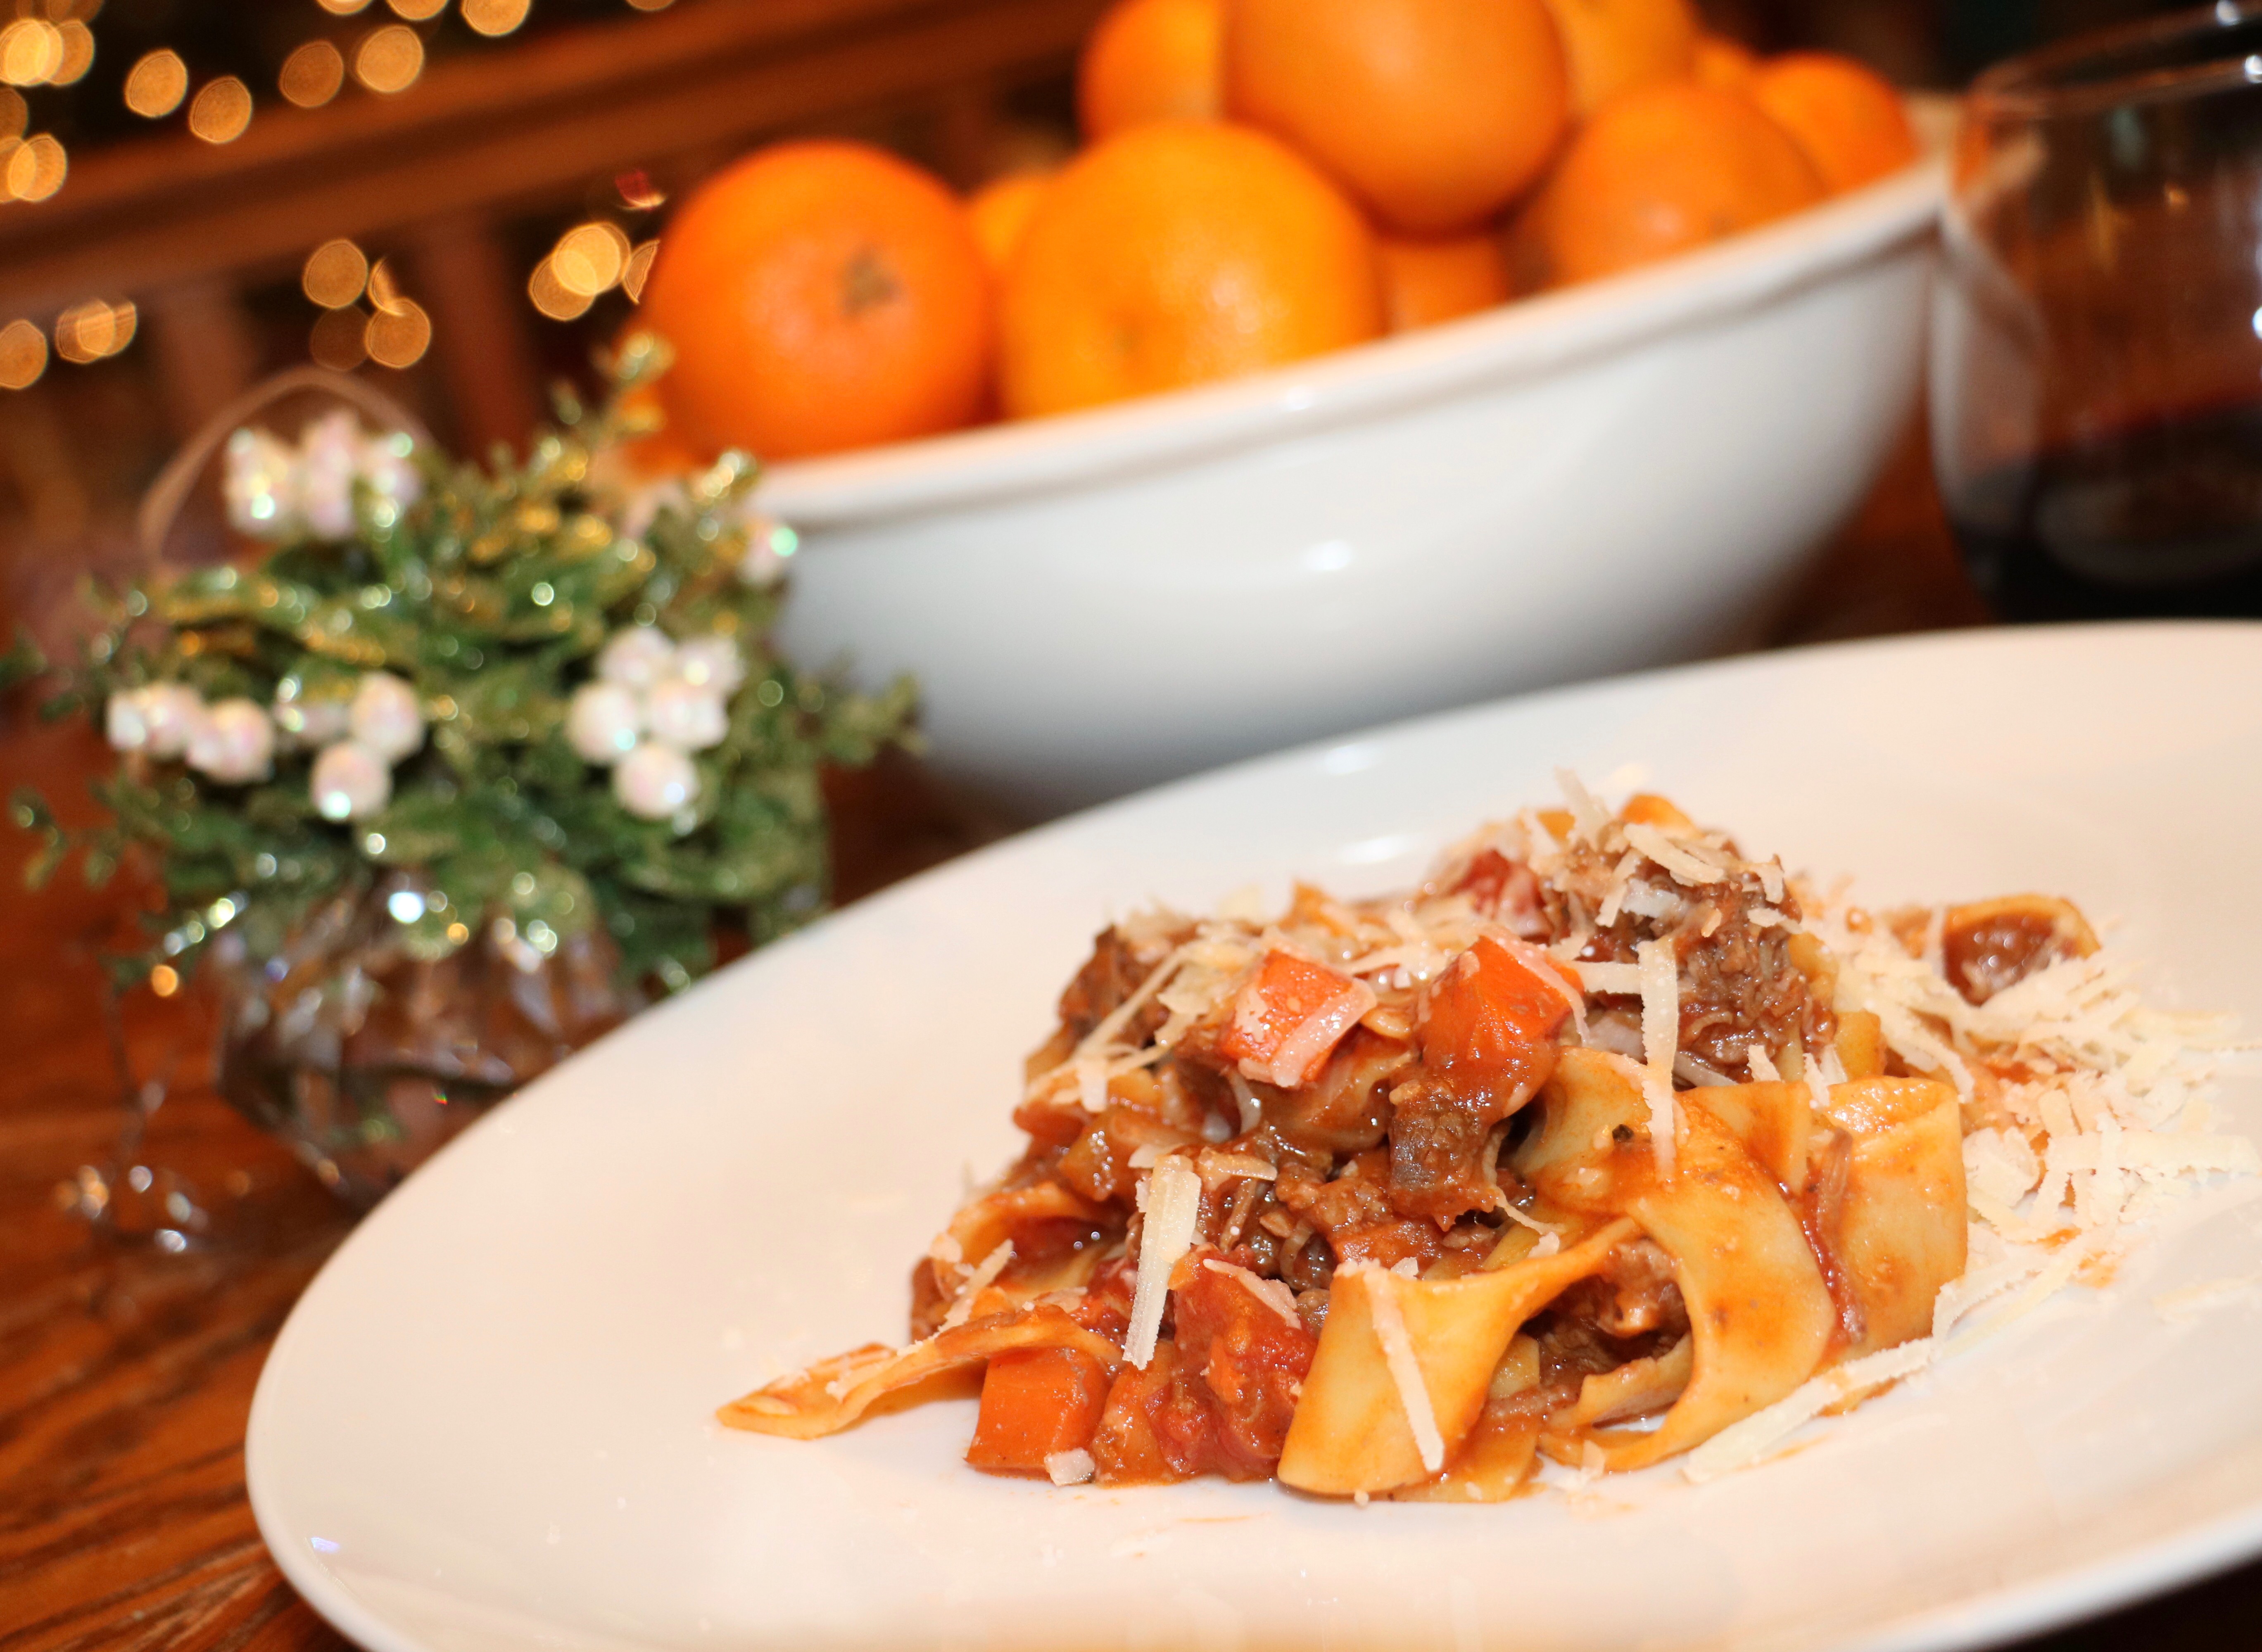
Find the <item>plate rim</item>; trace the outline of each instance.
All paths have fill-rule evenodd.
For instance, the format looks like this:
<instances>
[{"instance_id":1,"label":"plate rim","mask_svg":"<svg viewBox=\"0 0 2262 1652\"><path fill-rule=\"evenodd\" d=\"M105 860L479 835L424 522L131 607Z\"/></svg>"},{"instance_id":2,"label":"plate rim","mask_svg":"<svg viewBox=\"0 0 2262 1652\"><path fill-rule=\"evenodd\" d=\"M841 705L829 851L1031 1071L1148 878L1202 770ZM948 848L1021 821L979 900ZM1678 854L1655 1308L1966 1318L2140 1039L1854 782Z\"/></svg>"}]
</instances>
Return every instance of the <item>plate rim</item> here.
<instances>
[{"instance_id":1,"label":"plate rim","mask_svg":"<svg viewBox=\"0 0 2262 1652\"><path fill-rule=\"evenodd\" d=\"M1155 807L1178 794L1272 766L1307 765L1343 746L1406 736L1514 708L1542 715L1561 703L1684 684L1797 672L1812 662L1868 655L1984 654L2054 648L2085 635L2124 639L2203 635L2262 649L2262 619L2113 621L2013 627L1992 626L1830 642L1614 675L1392 721L1222 765L1087 808L1017 833L903 880L760 950L771 955L815 943L842 916L916 901L929 884L1108 817ZM2050 1630L2172 1590L2262 1555L2262 1485L2246 1505L2092 1560L2059 1566L2016 1584L1978 1591L1884 1627L1828 1642L1827 1652L1966 1652ZM260 1536L287 1581L333 1627L372 1652L436 1652L436 1645L391 1625L308 1552L285 1523L288 1494L270 1444L286 1347L305 1332L306 1305L335 1282L341 1261L407 1209L398 1190L359 1221L303 1289L263 1359L247 1421L243 1452L245 1489ZM480 1116L427 1163L437 1162L542 1090L581 1057L579 1053ZM680 1003L724 977L720 969L673 1002Z\"/></svg>"}]
</instances>

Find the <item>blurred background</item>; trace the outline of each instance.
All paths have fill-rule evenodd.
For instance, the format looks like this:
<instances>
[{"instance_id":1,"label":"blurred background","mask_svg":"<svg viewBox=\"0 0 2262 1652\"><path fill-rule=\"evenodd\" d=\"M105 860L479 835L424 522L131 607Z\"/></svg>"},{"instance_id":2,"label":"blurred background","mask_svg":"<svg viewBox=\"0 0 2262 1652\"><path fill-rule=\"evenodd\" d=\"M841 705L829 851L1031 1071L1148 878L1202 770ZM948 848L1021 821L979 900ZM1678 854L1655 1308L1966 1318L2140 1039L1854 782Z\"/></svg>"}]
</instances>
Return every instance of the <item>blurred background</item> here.
<instances>
[{"instance_id":1,"label":"blurred background","mask_svg":"<svg viewBox=\"0 0 2262 1652\"><path fill-rule=\"evenodd\" d=\"M241 391L271 371L308 361L361 372L416 410L448 446L477 453L523 437L553 380L587 377L591 351L619 334L634 306L668 198L757 141L792 132L860 136L898 149L962 188L1063 154L1073 145L1073 56L1104 0L10 0L0 48L0 626L51 631L79 574L129 560L133 505L171 449ZM1911 87L1954 88L1989 61L2045 40L2164 7L2127 0L1707 0L1711 25L1765 51L1814 45L1854 54ZM195 560L199 534L217 546L218 523L189 521L176 552Z\"/></svg>"}]
</instances>

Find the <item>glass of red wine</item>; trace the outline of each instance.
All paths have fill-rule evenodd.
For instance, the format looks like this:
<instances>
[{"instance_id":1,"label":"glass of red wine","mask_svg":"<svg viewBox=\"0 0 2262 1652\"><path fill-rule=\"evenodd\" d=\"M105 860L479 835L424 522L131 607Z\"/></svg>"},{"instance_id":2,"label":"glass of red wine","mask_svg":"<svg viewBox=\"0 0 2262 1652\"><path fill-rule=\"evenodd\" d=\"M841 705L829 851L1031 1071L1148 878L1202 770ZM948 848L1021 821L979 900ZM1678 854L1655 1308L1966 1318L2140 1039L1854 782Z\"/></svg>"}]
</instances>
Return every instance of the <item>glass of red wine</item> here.
<instances>
[{"instance_id":1,"label":"glass of red wine","mask_svg":"<svg viewBox=\"0 0 2262 1652\"><path fill-rule=\"evenodd\" d=\"M1935 466L1949 515L1975 583L1999 617L2016 621L2114 617L2262 615L2262 5L2223 4L2065 43L1994 68L1976 81L1960 115L1934 299L1931 396Z\"/></svg>"}]
</instances>

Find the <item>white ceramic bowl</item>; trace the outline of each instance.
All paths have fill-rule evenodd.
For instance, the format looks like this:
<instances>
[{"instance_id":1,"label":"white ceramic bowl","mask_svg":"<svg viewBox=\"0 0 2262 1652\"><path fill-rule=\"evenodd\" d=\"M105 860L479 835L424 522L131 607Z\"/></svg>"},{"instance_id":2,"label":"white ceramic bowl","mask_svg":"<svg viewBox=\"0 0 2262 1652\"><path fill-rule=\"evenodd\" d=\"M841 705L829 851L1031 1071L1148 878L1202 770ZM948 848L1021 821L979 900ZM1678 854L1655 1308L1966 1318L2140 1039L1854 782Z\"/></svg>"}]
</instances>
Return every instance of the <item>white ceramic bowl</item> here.
<instances>
[{"instance_id":1,"label":"white ceramic bowl","mask_svg":"<svg viewBox=\"0 0 2262 1652\"><path fill-rule=\"evenodd\" d=\"M777 467L765 504L804 532L782 640L805 663L846 660L860 678L916 672L937 767L1026 815L1050 813L1288 743L1524 688L1688 657L1732 643L1805 552L1859 500L1903 427L1917 390L1940 172L1928 162L1801 215L1660 265L1264 374L1080 413Z\"/></svg>"}]
</instances>

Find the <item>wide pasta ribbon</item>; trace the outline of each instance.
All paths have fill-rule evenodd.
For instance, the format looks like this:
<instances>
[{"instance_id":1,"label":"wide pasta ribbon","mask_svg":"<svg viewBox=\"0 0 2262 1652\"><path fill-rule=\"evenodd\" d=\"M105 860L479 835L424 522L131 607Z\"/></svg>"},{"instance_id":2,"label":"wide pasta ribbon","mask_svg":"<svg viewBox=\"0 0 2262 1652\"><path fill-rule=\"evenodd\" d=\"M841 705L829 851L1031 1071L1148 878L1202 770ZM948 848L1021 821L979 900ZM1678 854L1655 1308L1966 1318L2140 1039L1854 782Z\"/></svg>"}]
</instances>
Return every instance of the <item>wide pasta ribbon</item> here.
<instances>
[{"instance_id":1,"label":"wide pasta ribbon","mask_svg":"<svg viewBox=\"0 0 2262 1652\"><path fill-rule=\"evenodd\" d=\"M973 1320L900 1349L873 1344L830 1359L725 1404L717 1413L718 1420L733 1428L803 1440L836 1433L859 1419L875 1403L949 1371L981 1363L998 1354L1021 1349L1067 1347L1085 1353L1113 1374L1121 1364L1121 1352L1110 1340L1084 1327L1057 1306L1041 1304Z\"/></svg>"},{"instance_id":2,"label":"wide pasta ribbon","mask_svg":"<svg viewBox=\"0 0 2262 1652\"><path fill-rule=\"evenodd\" d=\"M1839 1318L1802 1226L1774 1177L1758 1164L1734 1131L1683 1094L1674 1176L1660 1181L1646 1138L1649 1110L1636 1068L1622 1058L1590 1050L1567 1051L1545 1095L1545 1124L1516 1159L1517 1171L1548 1197L1570 1209L1630 1217L1673 1259L1694 1342L1689 1381L1660 1423L1648 1433L1595 1429L1580 1432L1578 1455L1591 1443L1611 1470L1642 1468L1689 1447L1795 1390L1815 1372L1827 1349Z\"/></svg>"},{"instance_id":3,"label":"wide pasta ribbon","mask_svg":"<svg viewBox=\"0 0 2262 1652\"><path fill-rule=\"evenodd\" d=\"M1610 1221L1582 1242L1549 1257L1530 1257L1499 1269L1437 1282L1408 1278L1369 1264L1339 1268L1331 1282L1329 1313L1276 1473L1282 1483L1309 1491L1341 1496L1386 1491L1430 1479L1440 1471L1475 1424L1495 1368L1523 1324L1572 1283L1599 1270L1613 1248L1639 1232L1632 1220Z\"/></svg>"}]
</instances>

